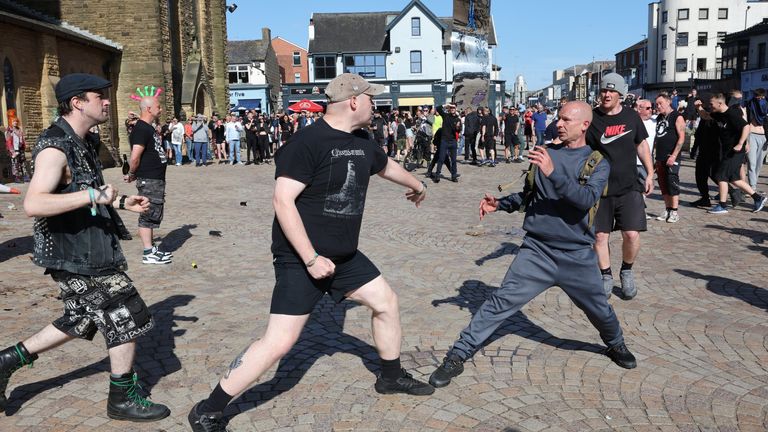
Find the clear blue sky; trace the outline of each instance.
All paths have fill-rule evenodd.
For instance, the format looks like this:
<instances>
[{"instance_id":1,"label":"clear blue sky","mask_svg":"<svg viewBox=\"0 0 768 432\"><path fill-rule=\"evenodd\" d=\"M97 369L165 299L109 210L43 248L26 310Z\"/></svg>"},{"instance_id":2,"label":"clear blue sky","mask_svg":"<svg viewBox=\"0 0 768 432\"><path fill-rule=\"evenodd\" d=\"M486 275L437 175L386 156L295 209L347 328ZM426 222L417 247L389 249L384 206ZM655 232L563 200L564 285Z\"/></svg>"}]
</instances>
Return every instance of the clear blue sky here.
<instances>
[{"instance_id":1,"label":"clear blue sky","mask_svg":"<svg viewBox=\"0 0 768 432\"><path fill-rule=\"evenodd\" d=\"M615 53L643 39L647 31L647 13L649 0L492 0L492 13L497 34L498 47L495 51L494 63L502 67L501 76L511 84L519 73L524 76L531 91L551 84L553 70L591 61L592 59L613 60ZM376 1L372 0L345 1L337 0L291 0L287 1L227 0L238 4L238 9L233 13L227 13L229 40L261 39L261 27L270 27L273 37L279 36L306 48L308 36L306 27L313 12L340 12L399 11L408 4L409 0ZM421 0L424 4L438 16L452 16L452 0Z\"/></svg>"}]
</instances>

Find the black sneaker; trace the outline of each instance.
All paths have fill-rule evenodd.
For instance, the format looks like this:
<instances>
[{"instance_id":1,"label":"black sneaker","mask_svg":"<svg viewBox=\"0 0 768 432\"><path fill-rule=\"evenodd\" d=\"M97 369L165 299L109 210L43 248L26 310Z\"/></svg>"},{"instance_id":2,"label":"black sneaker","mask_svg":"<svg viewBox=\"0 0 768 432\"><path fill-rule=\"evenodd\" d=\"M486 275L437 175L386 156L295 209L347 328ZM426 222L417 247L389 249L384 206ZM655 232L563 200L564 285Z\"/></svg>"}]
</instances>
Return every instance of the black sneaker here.
<instances>
[{"instance_id":1,"label":"black sneaker","mask_svg":"<svg viewBox=\"0 0 768 432\"><path fill-rule=\"evenodd\" d=\"M702 198L698 200L690 203L692 207L707 208L711 207L711 201L706 198Z\"/></svg>"},{"instance_id":2,"label":"black sneaker","mask_svg":"<svg viewBox=\"0 0 768 432\"><path fill-rule=\"evenodd\" d=\"M429 379L429 383L436 388L447 386L450 383L452 378L461 374L464 370L463 361L457 356L452 354L445 357L442 364L432 373Z\"/></svg>"},{"instance_id":3,"label":"black sneaker","mask_svg":"<svg viewBox=\"0 0 768 432\"><path fill-rule=\"evenodd\" d=\"M638 365L634 356L628 349L623 341L622 343L606 349L603 353L606 355L615 363L619 366L626 369L633 369Z\"/></svg>"},{"instance_id":4,"label":"black sneaker","mask_svg":"<svg viewBox=\"0 0 768 432\"><path fill-rule=\"evenodd\" d=\"M402 393L420 396L430 395L434 393L434 388L428 384L414 379L411 374L402 369L402 375L396 381L391 381L379 376L375 384L375 391L381 394L389 394Z\"/></svg>"},{"instance_id":5,"label":"black sneaker","mask_svg":"<svg viewBox=\"0 0 768 432\"><path fill-rule=\"evenodd\" d=\"M221 418L223 413L198 413L198 407L203 402L198 402L191 410L188 415L188 420L193 432L228 432L226 425Z\"/></svg>"}]
</instances>

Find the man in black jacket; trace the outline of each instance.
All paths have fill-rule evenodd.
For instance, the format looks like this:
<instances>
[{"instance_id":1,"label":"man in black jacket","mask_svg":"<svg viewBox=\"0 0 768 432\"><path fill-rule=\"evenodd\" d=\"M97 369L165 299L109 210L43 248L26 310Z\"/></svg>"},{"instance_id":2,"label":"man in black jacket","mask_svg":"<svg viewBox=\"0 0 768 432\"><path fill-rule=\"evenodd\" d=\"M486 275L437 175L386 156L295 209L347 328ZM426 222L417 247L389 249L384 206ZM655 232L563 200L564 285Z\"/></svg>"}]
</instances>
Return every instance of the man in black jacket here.
<instances>
[{"instance_id":1,"label":"man in black jacket","mask_svg":"<svg viewBox=\"0 0 768 432\"><path fill-rule=\"evenodd\" d=\"M464 160L468 161L471 153L472 164L477 164L477 153L475 145L478 132L479 132L480 126L479 118L477 112L468 107L466 111L464 123L464 135L465 139L464 154Z\"/></svg>"},{"instance_id":2,"label":"man in black jacket","mask_svg":"<svg viewBox=\"0 0 768 432\"><path fill-rule=\"evenodd\" d=\"M451 167L451 182L458 182L457 162L458 137L461 132L461 121L458 115L454 104L449 103L443 106L437 106L436 110L443 120L441 135L441 144L439 151L436 173L432 180L437 184L440 180L441 170L447 156L449 156Z\"/></svg>"}]
</instances>

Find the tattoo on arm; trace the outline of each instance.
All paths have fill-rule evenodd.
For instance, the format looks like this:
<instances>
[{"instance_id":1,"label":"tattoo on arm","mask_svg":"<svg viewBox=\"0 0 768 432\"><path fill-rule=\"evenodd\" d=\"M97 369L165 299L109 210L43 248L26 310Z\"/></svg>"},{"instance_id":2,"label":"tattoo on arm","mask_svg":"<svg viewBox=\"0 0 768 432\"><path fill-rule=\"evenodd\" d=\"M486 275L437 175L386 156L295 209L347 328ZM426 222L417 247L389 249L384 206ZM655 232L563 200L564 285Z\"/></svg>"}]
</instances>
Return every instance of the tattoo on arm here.
<instances>
[{"instance_id":1,"label":"tattoo on arm","mask_svg":"<svg viewBox=\"0 0 768 432\"><path fill-rule=\"evenodd\" d=\"M234 360L230 363L229 368L225 374L223 378L228 379L232 371L242 365L243 361L244 354L245 354L248 348L245 348L241 353L236 356Z\"/></svg>"}]
</instances>

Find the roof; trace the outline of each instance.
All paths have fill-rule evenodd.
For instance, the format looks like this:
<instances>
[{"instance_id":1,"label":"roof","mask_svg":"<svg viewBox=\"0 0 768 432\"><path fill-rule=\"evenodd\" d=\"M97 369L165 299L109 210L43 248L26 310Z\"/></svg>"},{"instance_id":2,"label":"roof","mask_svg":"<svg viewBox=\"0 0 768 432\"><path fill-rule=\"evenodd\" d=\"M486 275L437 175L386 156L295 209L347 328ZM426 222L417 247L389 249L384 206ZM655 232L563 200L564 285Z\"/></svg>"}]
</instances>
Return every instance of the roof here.
<instances>
[{"instance_id":1,"label":"roof","mask_svg":"<svg viewBox=\"0 0 768 432\"><path fill-rule=\"evenodd\" d=\"M370 13L316 13L312 15L312 21L314 25L314 38L309 41L308 52L313 53L360 52L380 52L388 49L385 45L387 34L386 30L388 17L398 16L399 12L374 12Z\"/></svg>"},{"instance_id":2,"label":"roof","mask_svg":"<svg viewBox=\"0 0 768 432\"><path fill-rule=\"evenodd\" d=\"M105 37L97 35L66 22L47 15L11 0L0 0L0 18L5 21L34 28L42 28L57 34L114 51L122 51L122 45Z\"/></svg>"},{"instance_id":3,"label":"roof","mask_svg":"<svg viewBox=\"0 0 768 432\"><path fill-rule=\"evenodd\" d=\"M618 52L616 55L626 52L634 51L643 48L647 45L647 38L637 43L636 43L629 47L624 49L624 50Z\"/></svg>"},{"instance_id":4,"label":"roof","mask_svg":"<svg viewBox=\"0 0 768 432\"><path fill-rule=\"evenodd\" d=\"M306 51L306 49L305 48L282 37L278 36L273 38L272 37L272 41L279 39L301 50Z\"/></svg>"},{"instance_id":5,"label":"roof","mask_svg":"<svg viewBox=\"0 0 768 432\"><path fill-rule=\"evenodd\" d=\"M261 62L265 61L270 41L269 40L266 41L260 40L227 41L227 60L228 64L241 64L250 63L253 61L257 61Z\"/></svg>"},{"instance_id":6,"label":"roof","mask_svg":"<svg viewBox=\"0 0 768 432\"><path fill-rule=\"evenodd\" d=\"M411 8L416 7L420 9L424 15L432 21L439 27L443 30L448 29L444 22L442 22L419 0L411 0L411 2L407 5L403 9L398 16L393 19L387 26L386 31L388 32L409 12Z\"/></svg>"},{"instance_id":7,"label":"roof","mask_svg":"<svg viewBox=\"0 0 768 432\"><path fill-rule=\"evenodd\" d=\"M768 33L768 18L766 18L760 23L752 26L744 30L737 32L726 34L723 38L723 42L731 42L752 36L756 35L760 35Z\"/></svg>"}]
</instances>

